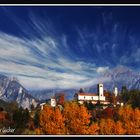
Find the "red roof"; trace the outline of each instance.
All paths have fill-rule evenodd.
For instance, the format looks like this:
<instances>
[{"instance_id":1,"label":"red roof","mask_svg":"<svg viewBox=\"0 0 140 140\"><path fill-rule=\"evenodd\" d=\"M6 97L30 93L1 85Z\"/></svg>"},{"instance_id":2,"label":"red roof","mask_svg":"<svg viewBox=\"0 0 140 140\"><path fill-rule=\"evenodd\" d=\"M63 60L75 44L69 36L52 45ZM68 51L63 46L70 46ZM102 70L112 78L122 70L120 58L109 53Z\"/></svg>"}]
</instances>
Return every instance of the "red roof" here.
<instances>
[{"instance_id":1,"label":"red roof","mask_svg":"<svg viewBox=\"0 0 140 140\"><path fill-rule=\"evenodd\" d=\"M51 96L51 99L55 99L54 95L52 98Z\"/></svg>"},{"instance_id":2,"label":"red roof","mask_svg":"<svg viewBox=\"0 0 140 140\"><path fill-rule=\"evenodd\" d=\"M90 96L99 96L95 93L77 93L77 95Z\"/></svg>"}]
</instances>

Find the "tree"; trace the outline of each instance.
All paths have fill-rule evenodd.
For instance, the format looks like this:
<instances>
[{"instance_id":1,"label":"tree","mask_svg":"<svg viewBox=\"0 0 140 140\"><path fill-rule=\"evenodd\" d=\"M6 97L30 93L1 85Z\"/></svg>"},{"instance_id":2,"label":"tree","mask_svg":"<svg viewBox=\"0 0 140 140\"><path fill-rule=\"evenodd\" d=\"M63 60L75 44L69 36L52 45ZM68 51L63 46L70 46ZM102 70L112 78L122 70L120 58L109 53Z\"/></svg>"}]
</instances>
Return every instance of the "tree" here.
<instances>
[{"instance_id":1,"label":"tree","mask_svg":"<svg viewBox=\"0 0 140 140\"><path fill-rule=\"evenodd\" d=\"M139 107L140 109L140 91L138 90L132 90L130 91L129 92L129 102L132 106L134 108Z\"/></svg>"},{"instance_id":2,"label":"tree","mask_svg":"<svg viewBox=\"0 0 140 140\"><path fill-rule=\"evenodd\" d=\"M58 109L60 108L55 107L57 108L53 108L47 105L43 107L45 108L40 112L39 121L39 123L42 133L47 134L64 134L65 132L65 127L64 120L65 120L62 115L60 110Z\"/></svg>"},{"instance_id":3,"label":"tree","mask_svg":"<svg viewBox=\"0 0 140 140\"><path fill-rule=\"evenodd\" d=\"M128 90L126 86L122 86L121 93L121 99L124 103L128 103L126 102L130 99L129 98Z\"/></svg>"},{"instance_id":4,"label":"tree","mask_svg":"<svg viewBox=\"0 0 140 140\"><path fill-rule=\"evenodd\" d=\"M33 104L31 104L31 108L30 106L31 110L32 110L36 109L35 108Z\"/></svg>"},{"instance_id":5,"label":"tree","mask_svg":"<svg viewBox=\"0 0 140 140\"><path fill-rule=\"evenodd\" d=\"M90 135L95 135L99 134L99 127L98 123L93 123L89 126L87 134Z\"/></svg>"},{"instance_id":6,"label":"tree","mask_svg":"<svg viewBox=\"0 0 140 140\"><path fill-rule=\"evenodd\" d=\"M26 109L24 110L21 106L20 108L14 111L13 116L13 120L16 128L25 128L29 125L28 124L30 118L30 115L28 109Z\"/></svg>"},{"instance_id":7,"label":"tree","mask_svg":"<svg viewBox=\"0 0 140 140\"><path fill-rule=\"evenodd\" d=\"M123 127L123 125L121 121L117 121L115 124L114 129L114 135L125 135L126 131L125 130Z\"/></svg>"},{"instance_id":8,"label":"tree","mask_svg":"<svg viewBox=\"0 0 140 140\"><path fill-rule=\"evenodd\" d=\"M84 93L84 89L82 88L80 88L79 93Z\"/></svg>"},{"instance_id":9,"label":"tree","mask_svg":"<svg viewBox=\"0 0 140 140\"><path fill-rule=\"evenodd\" d=\"M109 118L107 119L101 119L99 123L100 131L99 135L100 134L105 135L113 135L114 133L114 129L115 125L113 120Z\"/></svg>"},{"instance_id":10,"label":"tree","mask_svg":"<svg viewBox=\"0 0 140 140\"><path fill-rule=\"evenodd\" d=\"M135 134L138 134L136 135L140 134L140 110L137 108L136 107L133 111L132 121L134 122L134 127L135 125L134 130L135 128Z\"/></svg>"},{"instance_id":11,"label":"tree","mask_svg":"<svg viewBox=\"0 0 140 140\"><path fill-rule=\"evenodd\" d=\"M55 96L57 103L57 104L62 105L64 105L65 97L64 93L56 93Z\"/></svg>"},{"instance_id":12,"label":"tree","mask_svg":"<svg viewBox=\"0 0 140 140\"><path fill-rule=\"evenodd\" d=\"M129 107L127 104L127 106L120 108L119 112L117 113L119 113L120 121L121 121L126 132L126 134L132 134L130 135L140 134L140 110L138 108L134 109L129 105Z\"/></svg>"},{"instance_id":13,"label":"tree","mask_svg":"<svg viewBox=\"0 0 140 140\"><path fill-rule=\"evenodd\" d=\"M114 112L113 108L107 107L107 108L103 110L103 117L106 118L112 118L113 120Z\"/></svg>"},{"instance_id":14,"label":"tree","mask_svg":"<svg viewBox=\"0 0 140 140\"><path fill-rule=\"evenodd\" d=\"M90 125L90 121L91 115L87 109L84 105L79 105L75 102L69 102L65 104L64 107L63 113L65 118L66 132L66 134L87 134L91 133L92 128L93 128L98 125L93 126L95 125ZM94 131L93 131L92 133L98 133Z\"/></svg>"},{"instance_id":15,"label":"tree","mask_svg":"<svg viewBox=\"0 0 140 140\"><path fill-rule=\"evenodd\" d=\"M40 111L38 109L35 113L34 118L34 124L37 129L39 126L39 121Z\"/></svg>"},{"instance_id":16,"label":"tree","mask_svg":"<svg viewBox=\"0 0 140 140\"><path fill-rule=\"evenodd\" d=\"M89 103L85 102L84 103L85 107L89 110L93 110L95 108L95 104L94 106L93 103L90 101Z\"/></svg>"},{"instance_id":17,"label":"tree","mask_svg":"<svg viewBox=\"0 0 140 140\"><path fill-rule=\"evenodd\" d=\"M3 107L0 107L0 112L4 111Z\"/></svg>"},{"instance_id":18,"label":"tree","mask_svg":"<svg viewBox=\"0 0 140 140\"><path fill-rule=\"evenodd\" d=\"M23 126L22 113L23 109L21 108L18 109L13 112L13 120L16 128L23 127L24 125Z\"/></svg>"},{"instance_id":19,"label":"tree","mask_svg":"<svg viewBox=\"0 0 140 140\"><path fill-rule=\"evenodd\" d=\"M23 110L22 115L22 119L26 127L28 125L30 118L29 110L26 108L27 109Z\"/></svg>"},{"instance_id":20,"label":"tree","mask_svg":"<svg viewBox=\"0 0 140 140\"><path fill-rule=\"evenodd\" d=\"M111 99L111 93L108 91L104 90L104 95L106 99L106 100L110 101Z\"/></svg>"},{"instance_id":21,"label":"tree","mask_svg":"<svg viewBox=\"0 0 140 140\"><path fill-rule=\"evenodd\" d=\"M117 100L116 99L115 95L113 93L110 97L110 102L114 105L116 105Z\"/></svg>"},{"instance_id":22,"label":"tree","mask_svg":"<svg viewBox=\"0 0 140 140\"><path fill-rule=\"evenodd\" d=\"M9 103L9 107L8 105L7 111L12 113L13 112L17 110L18 110L18 103L16 101L12 101Z\"/></svg>"}]
</instances>

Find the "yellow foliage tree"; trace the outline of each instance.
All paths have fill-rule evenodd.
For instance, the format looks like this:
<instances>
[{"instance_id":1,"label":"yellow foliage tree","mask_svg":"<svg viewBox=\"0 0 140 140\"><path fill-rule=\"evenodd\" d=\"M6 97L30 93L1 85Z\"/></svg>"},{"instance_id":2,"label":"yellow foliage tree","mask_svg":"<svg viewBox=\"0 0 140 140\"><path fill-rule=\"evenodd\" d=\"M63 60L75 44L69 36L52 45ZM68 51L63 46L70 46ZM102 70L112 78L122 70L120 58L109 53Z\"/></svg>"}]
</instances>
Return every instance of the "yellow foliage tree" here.
<instances>
[{"instance_id":1,"label":"yellow foliage tree","mask_svg":"<svg viewBox=\"0 0 140 140\"><path fill-rule=\"evenodd\" d=\"M98 123L94 123L90 125L88 129L88 133L87 134L91 135L95 135L99 134L99 128Z\"/></svg>"},{"instance_id":2,"label":"yellow foliage tree","mask_svg":"<svg viewBox=\"0 0 140 140\"><path fill-rule=\"evenodd\" d=\"M118 113L119 113L120 119L120 120L123 124L124 129L126 130L126 134L128 134L135 135L140 134L140 110L138 108L134 109L132 109L132 107L127 105L127 106L121 108Z\"/></svg>"},{"instance_id":3,"label":"yellow foliage tree","mask_svg":"<svg viewBox=\"0 0 140 140\"><path fill-rule=\"evenodd\" d=\"M114 127L115 125L113 120L109 118L105 119L101 119L99 123L100 130L100 134L103 135L113 135L114 133Z\"/></svg>"},{"instance_id":4,"label":"yellow foliage tree","mask_svg":"<svg viewBox=\"0 0 140 140\"><path fill-rule=\"evenodd\" d=\"M140 133L140 111L137 107L133 112L133 114L132 118L135 128L135 134L139 135Z\"/></svg>"},{"instance_id":5,"label":"yellow foliage tree","mask_svg":"<svg viewBox=\"0 0 140 140\"><path fill-rule=\"evenodd\" d=\"M125 133L125 129L124 129L121 121L117 121L115 124L114 129L114 133L113 131L114 135L124 135Z\"/></svg>"},{"instance_id":6,"label":"yellow foliage tree","mask_svg":"<svg viewBox=\"0 0 140 140\"><path fill-rule=\"evenodd\" d=\"M47 105L43 107L45 108L40 112L39 121L40 126L43 133L46 134L52 134L54 135L59 134L57 135L61 134L64 134L65 132L65 128L64 119L59 108L55 107L57 108L53 108Z\"/></svg>"},{"instance_id":7,"label":"yellow foliage tree","mask_svg":"<svg viewBox=\"0 0 140 140\"><path fill-rule=\"evenodd\" d=\"M71 103L66 103L64 106L64 111L63 113L65 118L65 122L67 129L67 134L81 134L79 135L86 134L95 134L93 133L97 134L98 126L93 124L93 125L90 126L89 123L90 125L90 119L91 115L88 111L86 107L83 105L78 105L78 104L74 102L69 102ZM95 128L95 130L92 129Z\"/></svg>"}]
</instances>

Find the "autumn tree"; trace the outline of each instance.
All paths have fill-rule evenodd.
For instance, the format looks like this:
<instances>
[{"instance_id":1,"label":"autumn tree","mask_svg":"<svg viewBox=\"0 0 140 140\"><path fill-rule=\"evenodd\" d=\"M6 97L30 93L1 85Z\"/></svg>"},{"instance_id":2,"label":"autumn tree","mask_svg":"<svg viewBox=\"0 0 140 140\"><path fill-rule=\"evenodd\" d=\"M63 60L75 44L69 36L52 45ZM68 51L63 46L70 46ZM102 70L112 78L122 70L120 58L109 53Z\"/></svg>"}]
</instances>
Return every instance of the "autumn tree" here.
<instances>
[{"instance_id":1,"label":"autumn tree","mask_svg":"<svg viewBox=\"0 0 140 140\"><path fill-rule=\"evenodd\" d=\"M100 130L100 134L105 135L110 135L114 134L114 129L113 131L114 127L114 121L112 119L108 118L109 119L101 119L99 123Z\"/></svg>"},{"instance_id":2,"label":"autumn tree","mask_svg":"<svg viewBox=\"0 0 140 140\"><path fill-rule=\"evenodd\" d=\"M55 134L53 135L58 134L58 135L60 134L64 134L65 132L65 128L64 119L59 108L55 107L57 108L53 108L47 105L43 107L45 108L40 112L39 120L40 130L45 134Z\"/></svg>"},{"instance_id":3,"label":"autumn tree","mask_svg":"<svg viewBox=\"0 0 140 140\"><path fill-rule=\"evenodd\" d=\"M65 97L64 93L56 93L55 96L57 103L57 104L62 105L64 105Z\"/></svg>"},{"instance_id":4,"label":"autumn tree","mask_svg":"<svg viewBox=\"0 0 140 140\"><path fill-rule=\"evenodd\" d=\"M126 131L123 127L123 125L121 121L117 121L115 124L114 129L114 133L113 131L114 135L124 135Z\"/></svg>"},{"instance_id":5,"label":"autumn tree","mask_svg":"<svg viewBox=\"0 0 140 140\"><path fill-rule=\"evenodd\" d=\"M104 95L106 99L106 100L110 101L111 99L111 93L108 91L104 90Z\"/></svg>"},{"instance_id":6,"label":"autumn tree","mask_svg":"<svg viewBox=\"0 0 140 140\"><path fill-rule=\"evenodd\" d=\"M136 108L133 110L132 122L133 121L135 128L134 126L135 132L135 134L139 135L140 133L140 109Z\"/></svg>"},{"instance_id":7,"label":"autumn tree","mask_svg":"<svg viewBox=\"0 0 140 140\"><path fill-rule=\"evenodd\" d=\"M103 117L106 118L112 118L113 120L114 114L114 109L110 107L106 107L108 108L104 109L102 113L103 113Z\"/></svg>"},{"instance_id":8,"label":"autumn tree","mask_svg":"<svg viewBox=\"0 0 140 140\"><path fill-rule=\"evenodd\" d=\"M127 104L127 106L120 108L119 112L117 113L119 113L120 121L122 122L123 126L126 131L126 134L132 134L130 135L140 134L140 110L137 108L133 109L130 105L128 106Z\"/></svg>"},{"instance_id":9,"label":"autumn tree","mask_svg":"<svg viewBox=\"0 0 140 140\"><path fill-rule=\"evenodd\" d=\"M69 102L64 105L64 109L63 112L65 119L66 130L66 134L92 134L90 133L95 134L97 134L98 126L99 125L95 124L90 125L90 121L91 115L88 111L86 107L83 105L79 105L75 102Z\"/></svg>"},{"instance_id":10,"label":"autumn tree","mask_svg":"<svg viewBox=\"0 0 140 140\"><path fill-rule=\"evenodd\" d=\"M94 123L94 121L89 127L87 131L87 134L90 135L95 135L99 134L99 127L98 123Z\"/></svg>"},{"instance_id":11,"label":"autumn tree","mask_svg":"<svg viewBox=\"0 0 140 140\"><path fill-rule=\"evenodd\" d=\"M105 118L107 119L101 119L99 122L99 128L100 126L99 134L104 135L121 135L125 134L125 128L124 130L123 125L121 121L119 121L115 122L114 120L110 118Z\"/></svg>"},{"instance_id":12,"label":"autumn tree","mask_svg":"<svg viewBox=\"0 0 140 140\"><path fill-rule=\"evenodd\" d=\"M110 102L114 105L116 105L117 100L116 99L115 95L113 93L110 97Z\"/></svg>"}]
</instances>

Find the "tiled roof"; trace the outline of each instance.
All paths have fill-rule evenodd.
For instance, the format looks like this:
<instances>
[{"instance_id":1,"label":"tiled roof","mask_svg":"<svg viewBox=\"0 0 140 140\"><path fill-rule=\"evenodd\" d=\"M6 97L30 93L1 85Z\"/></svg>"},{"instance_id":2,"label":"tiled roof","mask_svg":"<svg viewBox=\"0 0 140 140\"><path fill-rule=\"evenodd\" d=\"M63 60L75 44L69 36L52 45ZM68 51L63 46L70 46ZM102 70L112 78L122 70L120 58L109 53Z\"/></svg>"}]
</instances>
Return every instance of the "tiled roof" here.
<instances>
[{"instance_id":1,"label":"tiled roof","mask_svg":"<svg viewBox=\"0 0 140 140\"><path fill-rule=\"evenodd\" d=\"M77 93L78 95L89 96L99 96L95 93Z\"/></svg>"}]
</instances>

